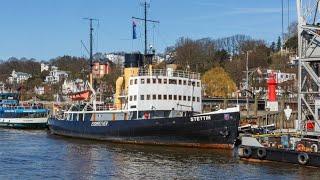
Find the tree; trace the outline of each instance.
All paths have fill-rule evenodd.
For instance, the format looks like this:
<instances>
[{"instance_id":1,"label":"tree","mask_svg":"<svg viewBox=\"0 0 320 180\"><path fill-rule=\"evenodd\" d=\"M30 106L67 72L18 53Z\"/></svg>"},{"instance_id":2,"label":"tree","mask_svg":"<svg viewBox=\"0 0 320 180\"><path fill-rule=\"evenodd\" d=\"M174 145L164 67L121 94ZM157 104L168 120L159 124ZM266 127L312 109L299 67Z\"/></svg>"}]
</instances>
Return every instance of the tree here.
<instances>
[{"instance_id":1,"label":"tree","mask_svg":"<svg viewBox=\"0 0 320 180\"><path fill-rule=\"evenodd\" d=\"M274 41L273 41L270 46L270 50L273 52L277 51L276 50L276 45Z\"/></svg>"},{"instance_id":2,"label":"tree","mask_svg":"<svg viewBox=\"0 0 320 180\"><path fill-rule=\"evenodd\" d=\"M275 50L280 51L281 49L281 47L282 45L280 36L279 35L277 42L277 49Z\"/></svg>"},{"instance_id":3,"label":"tree","mask_svg":"<svg viewBox=\"0 0 320 180\"><path fill-rule=\"evenodd\" d=\"M215 67L204 73L206 74L204 74L202 77L202 81L205 87L205 91L208 96L217 97L227 97L231 95L231 93L236 91L236 86L235 84L230 77L225 71L223 68L219 67Z\"/></svg>"}]
</instances>

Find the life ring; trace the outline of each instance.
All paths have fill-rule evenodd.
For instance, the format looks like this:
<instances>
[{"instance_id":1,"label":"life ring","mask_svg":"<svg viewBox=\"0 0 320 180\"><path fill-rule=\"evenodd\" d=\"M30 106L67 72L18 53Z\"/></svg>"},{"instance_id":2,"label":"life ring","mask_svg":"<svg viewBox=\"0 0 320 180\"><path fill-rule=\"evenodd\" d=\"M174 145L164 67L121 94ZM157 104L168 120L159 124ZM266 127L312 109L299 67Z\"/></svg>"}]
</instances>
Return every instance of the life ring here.
<instances>
[{"instance_id":1,"label":"life ring","mask_svg":"<svg viewBox=\"0 0 320 180\"><path fill-rule=\"evenodd\" d=\"M243 155L245 158L249 158L252 154L252 151L250 147L244 147L243 151Z\"/></svg>"},{"instance_id":2,"label":"life ring","mask_svg":"<svg viewBox=\"0 0 320 180\"><path fill-rule=\"evenodd\" d=\"M301 144L297 144L297 151L305 151L305 146L304 145L300 143Z\"/></svg>"},{"instance_id":3,"label":"life ring","mask_svg":"<svg viewBox=\"0 0 320 180\"><path fill-rule=\"evenodd\" d=\"M312 152L318 152L318 145L316 144L312 144L311 147Z\"/></svg>"},{"instance_id":4,"label":"life ring","mask_svg":"<svg viewBox=\"0 0 320 180\"><path fill-rule=\"evenodd\" d=\"M257 157L258 155L259 159L262 159L266 157L267 153L266 154L266 149L264 148L258 148L257 153Z\"/></svg>"},{"instance_id":5,"label":"life ring","mask_svg":"<svg viewBox=\"0 0 320 180\"><path fill-rule=\"evenodd\" d=\"M299 164L304 165L308 163L309 158L307 153L300 153L298 156L298 160Z\"/></svg>"}]
</instances>

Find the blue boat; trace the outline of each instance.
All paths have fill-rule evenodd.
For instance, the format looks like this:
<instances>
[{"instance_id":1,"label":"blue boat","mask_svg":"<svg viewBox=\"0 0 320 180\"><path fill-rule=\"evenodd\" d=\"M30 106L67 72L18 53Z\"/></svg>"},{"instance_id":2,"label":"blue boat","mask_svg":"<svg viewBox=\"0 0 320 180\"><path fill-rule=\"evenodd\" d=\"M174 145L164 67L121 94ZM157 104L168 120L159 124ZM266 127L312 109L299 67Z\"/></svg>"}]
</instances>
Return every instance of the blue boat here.
<instances>
[{"instance_id":1,"label":"blue boat","mask_svg":"<svg viewBox=\"0 0 320 180\"><path fill-rule=\"evenodd\" d=\"M21 104L19 101L19 95L16 93L1 93L0 96L0 127L5 127L14 128L33 129L46 128L47 126L47 120L49 112L49 110L45 108L42 104L30 103L25 103Z\"/></svg>"}]
</instances>

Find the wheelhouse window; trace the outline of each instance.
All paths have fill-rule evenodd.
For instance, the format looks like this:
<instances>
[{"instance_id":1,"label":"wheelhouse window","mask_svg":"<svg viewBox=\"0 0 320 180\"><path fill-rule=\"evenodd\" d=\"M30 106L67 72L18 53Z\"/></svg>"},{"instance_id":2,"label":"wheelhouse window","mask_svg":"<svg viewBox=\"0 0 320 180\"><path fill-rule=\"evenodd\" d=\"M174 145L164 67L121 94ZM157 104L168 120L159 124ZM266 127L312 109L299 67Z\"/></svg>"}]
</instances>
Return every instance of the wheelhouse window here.
<instances>
[{"instance_id":1,"label":"wheelhouse window","mask_svg":"<svg viewBox=\"0 0 320 180\"><path fill-rule=\"evenodd\" d=\"M144 100L144 95L140 95L140 100Z\"/></svg>"},{"instance_id":2,"label":"wheelhouse window","mask_svg":"<svg viewBox=\"0 0 320 180\"><path fill-rule=\"evenodd\" d=\"M163 99L166 100L167 100L167 95L163 95Z\"/></svg>"},{"instance_id":3,"label":"wheelhouse window","mask_svg":"<svg viewBox=\"0 0 320 180\"><path fill-rule=\"evenodd\" d=\"M153 100L156 100L156 95L154 94L153 96Z\"/></svg>"},{"instance_id":4,"label":"wheelhouse window","mask_svg":"<svg viewBox=\"0 0 320 180\"><path fill-rule=\"evenodd\" d=\"M148 93L146 100L150 100L150 96L151 97Z\"/></svg>"},{"instance_id":5,"label":"wheelhouse window","mask_svg":"<svg viewBox=\"0 0 320 180\"><path fill-rule=\"evenodd\" d=\"M175 79L169 79L169 84L177 84L177 80Z\"/></svg>"},{"instance_id":6,"label":"wheelhouse window","mask_svg":"<svg viewBox=\"0 0 320 180\"><path fill-rule=\"evenodd\" d=\"M169 95L169 100L172 100L172 95Z\"/></svg>"},{"instance_id":7,"label":"wheelhouse window","mask_svg":"<svg viewBox=\"0 0 320 180\"><path fill-rule=\"evenodd\" d=\"M177 95L174 95L174 100L177 100Z\"/></svg>"},{"instance_id":8,"label":"wheelhouse window","mask_svg":"<svg viewBox=\"0 0 320 180\"><path fill-rule=\"evenodd\" d=\"M158 94L158 100L161 100L162 99L162 95L160 94Z\"/></svg>"}]
</instances>

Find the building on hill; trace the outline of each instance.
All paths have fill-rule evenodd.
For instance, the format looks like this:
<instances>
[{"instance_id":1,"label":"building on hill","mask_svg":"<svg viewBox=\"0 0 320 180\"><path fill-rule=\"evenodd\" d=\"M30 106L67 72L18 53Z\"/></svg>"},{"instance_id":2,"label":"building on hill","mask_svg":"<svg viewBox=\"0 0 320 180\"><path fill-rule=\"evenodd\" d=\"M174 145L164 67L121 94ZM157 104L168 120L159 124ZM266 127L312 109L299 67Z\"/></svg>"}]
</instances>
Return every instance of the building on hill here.
<instances>
[{"instance_id":1,"label":"building on hill","mask_svg":"<svg viewBox=\"0 0 320 180\"><path fill-rule=\"evenodd\" d=\"M65 80L63 84L62 85L62 93L65 94L78 92L83 91L85 90L84 81L81 79L77 79L75 80Z\"/></svg>"},{"instance_id":2,"label":"building on hill","mask_svg":"<svg viewBox=\"0 0 320 180\"><path fill-rule=\"evenodd\" d=\"M4 83L0 81L0 91L1 93L5 92L5 84Z\"/></svg>"},{"instance_id":3,"label":"building on hill","mask_svg":"<svg viewBox=\"0 0 320 180\"><path fill-rule=\"evenodd\" d=\"M45 71L49 71L50 66L48 64L42 63L41 64L41 72Z\"/></svg>"},{"instance_id":4,"label":"building on hill","mask_svg":"<svg viewBox=\"0 0 320 180\"><path fill-rule=\"evenodd\" d=\"M270 75L274 74L276 82L277 82L277 89L276 91L278 96L282 96L283 93L287 91L290 92L294 92L294 88L297 84L297 76L295 73L291 73L281 72L280 70L264 69L260 70L259 68L259 70L250 71L249 76L249 87L250 91L253 91L253 93L258 94L256 93L265 94L267 93L267 81ZM246 87L246 79L244 78L240 84L240 89L243 93L247 88ZM291 93L290 97L296 96L292 94ZM243 95L245 94L244 92Z\"/></svg>"},{"instance_id":5,"label":"building on hill","mask_svg":"<svg viewBox=\"0 0 320 180\"><path fill-rule=\"evenodd\" d=\"M44 95L45 93L45 87L43 86L35 86L34 89L35 94L40 95Z\"/></svg>"},{"instance_id":6,"label":"building on hill","mask_svg":"<svg viewBox=\"0 0 320 180\"><path fill-rule=\"evenodd\" d=\"M124 61L125 59L124 55L115 54L113 53L108 53L110 54L105 54L105 57L115 64L123 66Z\"/></svg>"},{"instance_id":7,"label":"building on hill","mask_svg":"<svg viewBox=\"0 0 320 180\"><path fill-rule=\"evenodd\" d=\"M93 67L92 72L93 78L98 79L102 78L105 75L110 73L111 69L111 67L110 67L112 62L108 59L104 60L101 60L93 62Z\"/></svg>"},{"instance_id":8,"label":"building on hill","mask_svg":"<svg viewBox=\"0 0 320 180\"><path fill-rule=\"evenodd\" d=\"M67 79L69 75L67 75L69 74L65 71L58 70L58 67L54 66L52 66L48 76L46 76L45 81L46 83L53 84L57 83L63 80L63 79Z\"/></svg>"},{"instance_id":9,"label":"building on hill","mask_svg":"<svg viewBox=\"0 0 320 180\"><path fill-rule=\"evenodd\" d=\"M14 70L13 70L10 76L7 80L9 84L18 84L22 83L32 77L33 76L27 73L21 72L17 72Z\"/></svg>"}]
</instances>

